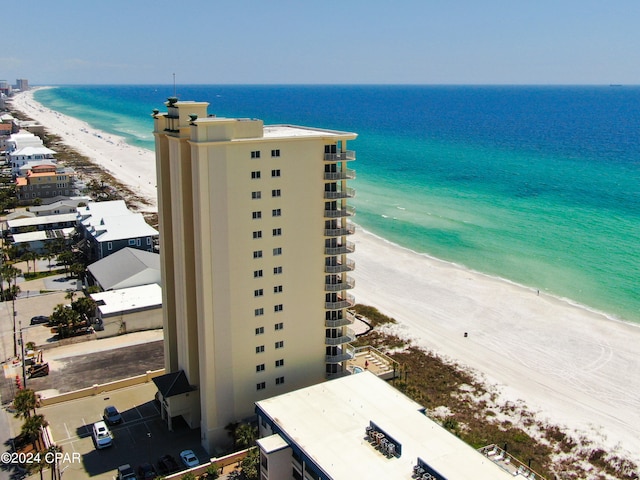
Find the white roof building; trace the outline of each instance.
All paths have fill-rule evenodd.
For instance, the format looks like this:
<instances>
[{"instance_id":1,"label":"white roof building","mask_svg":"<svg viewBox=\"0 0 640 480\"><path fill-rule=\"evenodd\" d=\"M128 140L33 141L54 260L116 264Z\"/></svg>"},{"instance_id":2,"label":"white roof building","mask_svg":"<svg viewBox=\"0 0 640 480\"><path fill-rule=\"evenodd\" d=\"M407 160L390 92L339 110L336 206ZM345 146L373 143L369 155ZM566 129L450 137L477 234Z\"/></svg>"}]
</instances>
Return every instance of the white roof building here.
<instances>
[{"instance_id":1,"label":"white roof building","mask_svg":"<svg viewBox=\"0 0 640 480\"><path fill-rule=\"evenodd\" d=\"M148 251L154 251L153 241L160 235L154 228L147 224L142 214L131 212L123 200L104 202L89 202L86 206L77 208L76 218L86 240L90 242L90 258L96 260L106 257L125 247L133 247Z\"/></svg>"},{"instance_id":2,"label":"white roof building","mask_svg":"<svg viewBox=\"0 0 640 480\"><path fill-rule=\"evenodd\" d=\"M360 479L381 478L389 480L398 479L425 478L441 480L495 480L513 478L512 474L427 417L423 407L368 371L364 371L264 400L256 402L256 412L259 418L261 439L257 440L261 451L261 478L265 480L285 478L297 478L332 479Z\"/></svg>"},{"instance_id":3,"label":"white roof building","mask_svg":"<svg viewBox=\"0 0 640 480\"><path fill-rule=\"evenodd\" d=\"M156 308L160 308L162 304L162 296L161 287L156 284L150 284L141 286L97 293L90 295L92 299L98 303L98 309L101 318L104 318L125 313Z\"/></svg>"}]
</instances>

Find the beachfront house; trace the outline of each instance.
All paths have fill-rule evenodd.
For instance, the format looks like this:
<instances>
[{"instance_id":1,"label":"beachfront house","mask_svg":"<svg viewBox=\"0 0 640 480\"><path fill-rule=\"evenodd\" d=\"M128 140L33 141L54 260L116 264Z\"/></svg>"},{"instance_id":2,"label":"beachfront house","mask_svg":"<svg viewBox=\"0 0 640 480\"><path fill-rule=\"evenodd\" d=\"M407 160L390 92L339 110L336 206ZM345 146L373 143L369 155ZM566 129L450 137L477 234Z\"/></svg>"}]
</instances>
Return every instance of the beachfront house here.
<instances>
[{"instance_id":1,"label":"beachfront house","mask_svg":"<svg viewBox=\"0 0 640 480\"><path fill-rule=\"evenodd\" d=\"M159 232L147 224L142 214L130 212L123 200L104 202L90 202L85 206L76 208L76 218L78 229L83 238L79 247L84 251L90 261L100 260L126 247L136 248L150 252L154 251Z\"/></svg>"},{"instance_id":2,"label":"beachfront house","mask_svg":"<svg viewBox=\"0 0 640 480\"><path fill-rule=\"evenodd\" d=\"M20 171L27 170L25 176L18 176L15 181L16 189L16 196L20 205L26 205L34 202L35 199L46 200L50 200L62 196L70 196L73 192L73 181L75 174L74 169L59 166L49 161L30 163L20 167Z\"/></svg>"},{"instance_id":3,"label":"beachfront house","mask_svg":"<svg viewBox=\"0 0 640 480\"><path fill-rule=\"evenodd\" d=\"M18 175L22 167L31 163L35 165L44 161L46 161L51 164L55 164L56 160L54 156L56 152L44 146L28 146L9 152L9 164L13 175Z\"/></svg>"}]
</instances>

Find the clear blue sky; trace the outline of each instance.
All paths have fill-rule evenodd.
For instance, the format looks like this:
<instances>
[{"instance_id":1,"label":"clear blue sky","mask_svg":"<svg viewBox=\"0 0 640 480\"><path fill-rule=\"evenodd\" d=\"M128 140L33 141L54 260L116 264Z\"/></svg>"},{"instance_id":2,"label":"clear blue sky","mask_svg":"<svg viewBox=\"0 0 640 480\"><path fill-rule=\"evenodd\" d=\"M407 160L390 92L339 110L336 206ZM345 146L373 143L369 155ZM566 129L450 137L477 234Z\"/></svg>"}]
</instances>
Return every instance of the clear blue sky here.
<instances>
[{"instance_id":1,"label":"clear blue sky","mask_svg":"<svg viewBox=\"0 0 640 480\"><path fill-rule=\"evenodd\" d=\"M31 84L54 84L137 83L172 84L174 72L178 83L263 84L275 83L486 84L640 84L640 0L282 0L54 0L36 0L28 2L7 2L3 7L2 48L0 52L0 78L14 83L16 78L27 78Z\"/></svg>"}]
</instances>

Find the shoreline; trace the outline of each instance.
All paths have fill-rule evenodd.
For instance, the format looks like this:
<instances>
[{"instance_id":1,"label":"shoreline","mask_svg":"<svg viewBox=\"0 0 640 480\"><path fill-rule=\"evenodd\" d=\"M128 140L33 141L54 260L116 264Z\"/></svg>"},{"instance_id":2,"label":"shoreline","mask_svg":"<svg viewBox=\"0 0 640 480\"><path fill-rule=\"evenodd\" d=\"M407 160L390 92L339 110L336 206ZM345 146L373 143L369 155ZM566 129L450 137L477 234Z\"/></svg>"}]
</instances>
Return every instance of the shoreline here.
<instances>
[{"instance_id":1,"label":"shoreline","mask_svg":"<svg viewBox=\"0 0 640 480\"><path fill-rule=\"evenodd\" d=\"M373 306L398 321L394 331L421 347L432 351L480 374L487 382L498 386L504 398L517 402L522 399L529 409L550 423L565 427L579 436L583 435L612 452L640 464L640 379L637 370L639 362L636 348L640 341L640 325L624 321L565 299L499 278L488 275L402 247L359 227L351 239L356 245L356 252L350 256L357 263L353 275L357 282L354 294L358 302ZM112 175L152 201L150 209L155 208L155 152L128 145L121 138L93 129L84 122L63 115L38 104L30 91L17 94L12 106L37 121Z\"/></svg>"}]
</instances>

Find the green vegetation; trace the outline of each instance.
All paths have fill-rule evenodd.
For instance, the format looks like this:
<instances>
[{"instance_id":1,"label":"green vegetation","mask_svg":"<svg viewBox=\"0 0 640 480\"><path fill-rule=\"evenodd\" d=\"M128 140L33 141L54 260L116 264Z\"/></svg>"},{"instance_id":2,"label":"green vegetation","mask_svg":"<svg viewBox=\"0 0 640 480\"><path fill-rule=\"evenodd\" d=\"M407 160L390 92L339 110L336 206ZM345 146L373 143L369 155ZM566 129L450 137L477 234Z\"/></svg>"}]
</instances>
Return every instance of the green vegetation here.
<instances>
[{"instance_id":1,"label":"green vegetation","mask_svg":"<svg viewBox=\"0 0 640 480\"><path fill-rule=\"evenodd\" d=\"M88 333L91 321L95 313L96 305L95 301L89 297L83 296L73 302L73 292L69 292L69 297L72 301L70 306L59 304L56 306L50 317L50 324L55 328L59 338L67 338L81 334Z\"/></svg>"}]
</instances>

